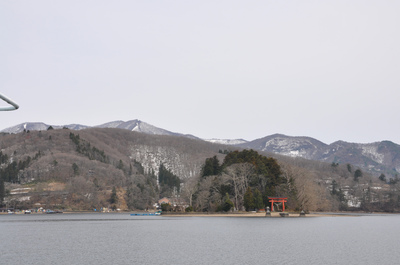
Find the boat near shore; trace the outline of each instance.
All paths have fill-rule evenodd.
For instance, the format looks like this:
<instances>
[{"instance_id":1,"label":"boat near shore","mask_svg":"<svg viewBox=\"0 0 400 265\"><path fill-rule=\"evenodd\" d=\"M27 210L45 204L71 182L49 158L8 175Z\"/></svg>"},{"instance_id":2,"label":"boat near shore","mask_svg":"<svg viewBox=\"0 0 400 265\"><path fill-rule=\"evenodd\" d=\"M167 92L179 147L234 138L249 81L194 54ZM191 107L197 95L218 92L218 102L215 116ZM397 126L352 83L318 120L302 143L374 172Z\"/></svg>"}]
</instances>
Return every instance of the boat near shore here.
<instances>
[{"instance_id":1,"label":"boat near shore","mask_svg":"<svg viewBox=\"0 0 400 265\"><path fill-rule=\"evenodd\" d=\"M58 210L55 211L48 209L43 213L50 214L55 214L64 213L62 211L58 211Z\"/></svg>"},{"instance_id":2,"label":"boat near shore","mask_svg":"<svg viewBox=\"0 0 400 265\"><path fill-rule=\"evenodd\" d=\"M133 216L157 216L161 215L161 211L158 211L154 212L150 212L132 213L129 215Z\"/></svg>"}]
</instances>

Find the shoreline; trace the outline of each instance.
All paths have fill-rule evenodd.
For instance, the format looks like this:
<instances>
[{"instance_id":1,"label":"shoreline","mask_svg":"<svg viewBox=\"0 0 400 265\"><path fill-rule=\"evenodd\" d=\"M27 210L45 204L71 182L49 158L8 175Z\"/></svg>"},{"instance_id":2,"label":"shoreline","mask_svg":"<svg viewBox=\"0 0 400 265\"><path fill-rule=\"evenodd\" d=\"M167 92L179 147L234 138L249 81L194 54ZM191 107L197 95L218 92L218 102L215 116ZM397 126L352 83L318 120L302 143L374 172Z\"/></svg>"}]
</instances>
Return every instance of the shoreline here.
<instances>
[{"instance_id":1,"label":"shoreline","mask_svg":"<svg viewBox=\"0 0 400 265\"><path fill-rule=\"evenodd\" d=\"M301 216L299 212L284 212L287 214L284 216L280 216L281 212L271 212L271 216L266 216L265 212L256 213L256 212L201 212L165 212L160 215L166 217L240 217L263 218L292 218L297 217L301 218L308 217L353 217L368 216L391 215L395 215L400 213L374 212L311 212ZM140 213L144 213L144 211L125 211L105 212L83 211L66 211L57 214L125 214ZM28 215L41 215L46 213L38 212L33 212ZM12 215L24 215L24 212L16 212ZM8 212L0 212L0 215L8 215ZM152 212L151 210L146 213Z\"/></svg>"},{"instance_id":2,"label":"shoreline","mask_svg":"<svg viewBox=\"0 0 400 265\"><path fill-rule=\"evenodd\" d=\"M237 213L162 213L161 217L162 216L173 217L243 217L266 218L281 218L283 217L279 214L282 212L271 212L271 216L268 216L264 213L257 213L239 212ZM355 217L371 215L388 215L391 213L363 213L341 212L336 213L334 212L312 212L301 216L300 213L294 212L284 212L288 214L287 215L282 218L292 218L299 217L299 218L310 217Z\"/></svg>"}]
</instances>

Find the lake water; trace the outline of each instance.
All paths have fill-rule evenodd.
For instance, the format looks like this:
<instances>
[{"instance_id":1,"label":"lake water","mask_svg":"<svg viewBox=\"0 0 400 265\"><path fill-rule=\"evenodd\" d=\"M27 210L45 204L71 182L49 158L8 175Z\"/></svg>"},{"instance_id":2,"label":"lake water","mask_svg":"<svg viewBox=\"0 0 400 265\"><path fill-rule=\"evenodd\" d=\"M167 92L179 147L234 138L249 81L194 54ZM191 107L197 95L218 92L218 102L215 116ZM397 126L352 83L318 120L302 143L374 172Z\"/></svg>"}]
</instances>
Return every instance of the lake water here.
<instances>
[{"instance_id":1,"label":"lake water","mask_svg":"<svg viewBox=\"0 0 400 265\"><path fill-rule=\"evenodd\" d=\"M64 214L0 215L0 264L185 264L361 264L398 264L400 259L400 215L371 215L352 217L263 218L247 217L200 217L132 216L126 213L114 214Z\"/></svg>"}]
</instances>

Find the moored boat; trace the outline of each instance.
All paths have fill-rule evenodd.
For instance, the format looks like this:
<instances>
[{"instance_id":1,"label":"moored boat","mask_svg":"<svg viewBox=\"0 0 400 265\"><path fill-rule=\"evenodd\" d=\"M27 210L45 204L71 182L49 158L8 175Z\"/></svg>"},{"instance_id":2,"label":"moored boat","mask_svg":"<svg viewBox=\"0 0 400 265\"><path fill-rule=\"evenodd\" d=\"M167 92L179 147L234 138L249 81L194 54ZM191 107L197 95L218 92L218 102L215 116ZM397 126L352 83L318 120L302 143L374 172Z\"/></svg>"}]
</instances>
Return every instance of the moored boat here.
<instances>
[{"instance_id":1,"label":"moored boat","mask_svg":"<svg viewBox=\"0 0 400 265\"><path fill-rule=\"evenodd\" d=\"M157 212L153 212L137 213L132 213L129 215L134 216L157 216L161 215L161 211L155 211Z\"/></svg>"},{"instance_id":2,"label":"moored boat","mask_svg":"<svg viewBox=\"0 0 400 265\"><path fill-rule=\"evenodd\" d=\"M44 212L47 214L50 214L63 213L62 211L58 211L58 210L55 211L48 209Z\"/></svg>"}]
</instances>

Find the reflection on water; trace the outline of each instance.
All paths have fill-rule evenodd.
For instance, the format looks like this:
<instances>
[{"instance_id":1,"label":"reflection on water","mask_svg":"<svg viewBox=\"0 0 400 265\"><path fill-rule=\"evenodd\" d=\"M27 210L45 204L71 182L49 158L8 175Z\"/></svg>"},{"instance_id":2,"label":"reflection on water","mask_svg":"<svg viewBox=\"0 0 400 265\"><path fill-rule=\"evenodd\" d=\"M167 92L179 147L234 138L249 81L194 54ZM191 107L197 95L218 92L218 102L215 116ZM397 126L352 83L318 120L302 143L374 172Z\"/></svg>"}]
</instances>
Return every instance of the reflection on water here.
<instances>
[{"instance_id":1,"label":"reflection on water","mask_svg":"<svg viewBox=\"0 0 400 265\"><path fill-rule=\"evenodd\" d=\"M399 259L398 246L400 233L398 227L400 215L392 215L347 217L273 218L223 217L174 217L152 216L131 216L127 214L93 214L29 215L0 215L1 255L0 264L177 264L359 264L396 264Z\"/></svg>"}]
</instances>

